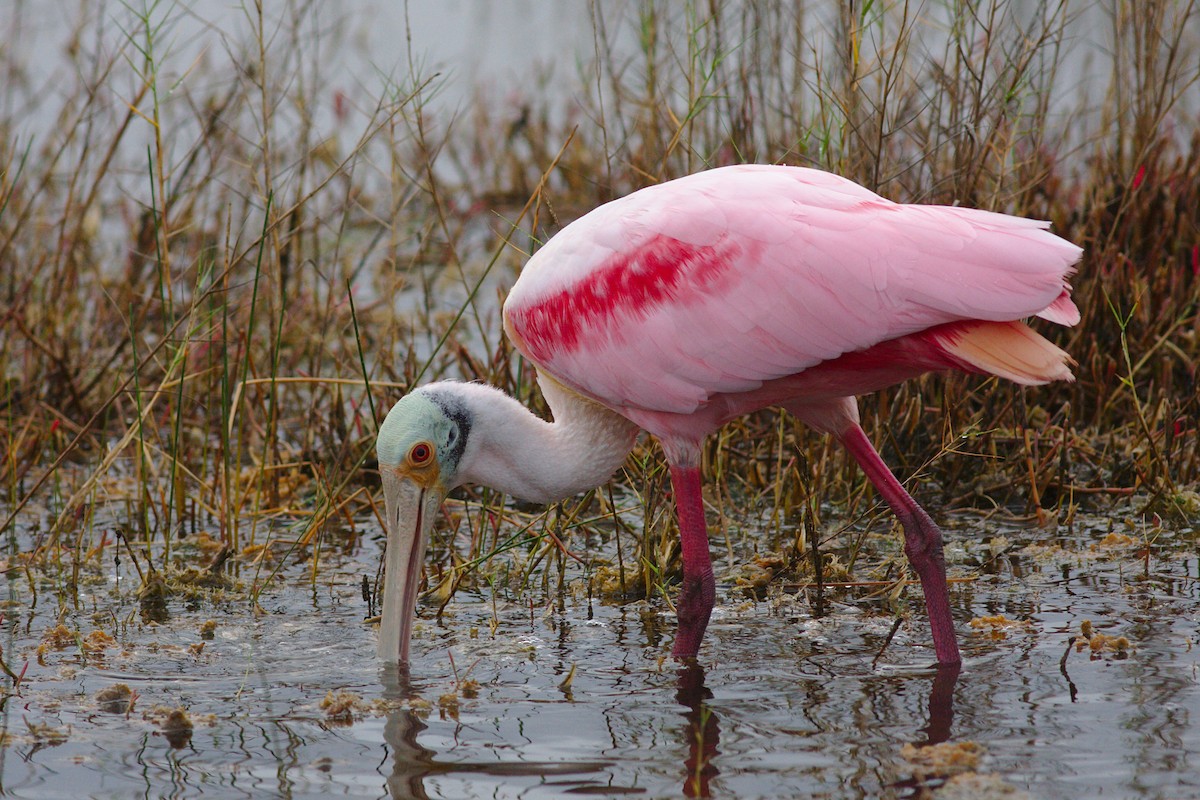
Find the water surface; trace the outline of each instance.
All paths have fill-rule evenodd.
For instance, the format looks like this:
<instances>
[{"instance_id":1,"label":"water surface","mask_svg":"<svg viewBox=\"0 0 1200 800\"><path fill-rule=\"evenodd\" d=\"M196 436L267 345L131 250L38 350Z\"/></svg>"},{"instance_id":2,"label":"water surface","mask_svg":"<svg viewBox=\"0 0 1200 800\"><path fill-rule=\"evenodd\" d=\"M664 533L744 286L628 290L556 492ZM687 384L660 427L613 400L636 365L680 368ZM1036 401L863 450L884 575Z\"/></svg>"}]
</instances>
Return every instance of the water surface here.
<instances>
[{"instance_id":1,"label":"water surface","mask_svg":"<svg viewBox=\"0 0 1200 800\"><path fill-rule=\"evenodd\" d=\"M408 676L379 669L358 581L374 569L378 545L327 559L314 586L304 565L290 566L253 615L245 601L171 600L169 620L156 625L141 619L129 576L95 575L82 608L63 619L82 633L105 629L117 643L86 658L75 644L47 651L39 665L34 649L58 614L44 588L35 607L23 579L10 575L3 656L14 668L31 661L20 692L3 703L0 787L11 797L526 797L916 797L943 784L948 773L918 769L904 746L944 742L979 746L974 772L1004 788L1037 797L1189 798L1200 794L1200 647L1200 561L1183 541L1159 540L1147 567L1138 543L1099 545L1100 534L1070 537L1014 529L999 560L981 541L952 531L959 566L978 559L977 580L954 584L953 599L966 661L960 674L934 670L923 611L910 587L912 616L898 627L864 592L836 596L831 614L816 620L806 596L781 594L756 602L724 590L698 665L680 666L668 657L674 623L664 603L607 605L570 594L519 599L459 594L439 623L425 607ZM1129 638L1129 651L1077 649L1072 643L1086 619L1096 632ZM101 711L95 693L122 682L139 694L129 715ZM195 729L181 740L163 733L164 708L186 707ZM358 700L345 718L321 706L330 691L353 692ZM984 614L1026 623L994 635L967 625ZM209 618L217 622L212 640L202 640L199 627Z\"/></svg>"}]
</instances>

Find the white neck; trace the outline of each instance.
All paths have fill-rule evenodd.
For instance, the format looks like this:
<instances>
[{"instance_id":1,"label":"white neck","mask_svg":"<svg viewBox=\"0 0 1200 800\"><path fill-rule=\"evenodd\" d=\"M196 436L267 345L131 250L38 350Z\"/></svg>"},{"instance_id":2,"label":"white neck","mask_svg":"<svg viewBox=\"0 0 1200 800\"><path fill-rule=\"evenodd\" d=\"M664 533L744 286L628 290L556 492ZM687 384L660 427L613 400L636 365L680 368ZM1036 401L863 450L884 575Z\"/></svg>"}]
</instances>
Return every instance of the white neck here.
<instances>
[{"instance_id":1,"label":"white neck","mask_svg":"<svg viewBox=\"0 0 1200 800\"><path fill-rule=\"evenodd\" d=\"M461 385L472 416L470 435L460 463L457 483L483 484L528 501L546 503L557 501L601 485L621 466L635 442L640 428L622 416L565 388L552 379L541 374L539 382L555 421L546 423L504 392L477 384Z\"/></svg>"}]
</instances>

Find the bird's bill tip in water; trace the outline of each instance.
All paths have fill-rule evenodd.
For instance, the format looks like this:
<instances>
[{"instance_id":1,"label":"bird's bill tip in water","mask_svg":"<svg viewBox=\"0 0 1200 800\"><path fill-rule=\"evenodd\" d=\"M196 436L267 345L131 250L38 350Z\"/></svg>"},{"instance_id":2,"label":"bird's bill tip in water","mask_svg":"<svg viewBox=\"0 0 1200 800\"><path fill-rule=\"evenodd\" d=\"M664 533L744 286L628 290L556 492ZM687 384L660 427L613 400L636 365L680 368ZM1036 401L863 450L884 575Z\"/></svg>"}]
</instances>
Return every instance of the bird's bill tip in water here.
<instances>
[{"instance_id":1,"label":"bird's bill tip in water","mask_svg":"<svg viewBox=\"0 0 1200 800\"><path fill-rule=\"evenodd\" d=\"M380 464L385 503L386 548L382 619L379 632L378 656L385 661L407 663L417 597L425 551L435 516L446 493L437 483L414 480L403 468Z\"/></svg>"}]
</instances>

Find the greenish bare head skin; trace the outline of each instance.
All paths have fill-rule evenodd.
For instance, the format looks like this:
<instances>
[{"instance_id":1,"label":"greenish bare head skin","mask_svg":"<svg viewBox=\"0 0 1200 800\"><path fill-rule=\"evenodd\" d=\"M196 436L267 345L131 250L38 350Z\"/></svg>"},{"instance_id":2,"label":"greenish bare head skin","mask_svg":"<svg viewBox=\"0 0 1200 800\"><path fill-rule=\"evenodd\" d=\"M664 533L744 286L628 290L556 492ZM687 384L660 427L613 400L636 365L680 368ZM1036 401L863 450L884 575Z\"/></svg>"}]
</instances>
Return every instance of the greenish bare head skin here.
<instances>
[{"instance_id":1,"label":"greenish bare head skin","mask_svg":"<svg viewBox=\"0 0 1200 800\"><path fill-rule=\"evenodd\" d=\"M396 403L387 415L377 437L377 452L384 493L387 542L382 614L378 651L380 657L389 661L407 663L421 571L429 535L441 503L448 491L454 487L470 429L471 418L459 395L451 389L432 384L409 394Z\"/></svg>"},{"instance_id":2,"label":"greenish bare head skin","mask_svg":"<svg viewBox=\"0 0 1200 800\"><path fill-rule=\"evenodd\" d=\"M445 492L457 485L455 480L470 430L470 417L461 399L452 391L433 384L406 395L391 408L380 429L377 440L377 455L381 470L390 468L428 488L439 486ZM434 458L427 460L420 458L425 452L415 448L422 443L428 445Z\"/></svg>"}]
</instances>

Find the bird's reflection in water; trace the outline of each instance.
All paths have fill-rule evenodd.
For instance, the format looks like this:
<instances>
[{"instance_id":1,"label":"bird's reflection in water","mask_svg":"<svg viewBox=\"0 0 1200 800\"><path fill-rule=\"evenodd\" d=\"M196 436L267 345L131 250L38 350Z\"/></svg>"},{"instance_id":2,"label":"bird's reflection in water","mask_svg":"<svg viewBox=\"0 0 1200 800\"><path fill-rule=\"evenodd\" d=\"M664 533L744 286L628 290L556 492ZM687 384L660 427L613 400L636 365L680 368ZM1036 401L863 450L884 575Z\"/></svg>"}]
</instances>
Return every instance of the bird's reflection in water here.
<instances>
[{"instance_id":1,"label":"bird's reflection in water","mask_svg":"<svg viewBox=\"0 0 1200 800\"><path fill-rule=\"evenodd\" d=\"M953 719L953 695L961 669L961 664L937 665L928 701L929 715L928 725L922 729L926 736L925 746L949 742Z\"/></svg>"},{"instance_id":2,"label":"bird's reflection in water","mask_svg":"<svg viewBox=\"0 0 1200 800\"><path fill-rule=\"evenodd\" d=\"M953 695L961 669L961 664L936 666L928 700L929 715L927 725L920 730L924 735L924 740L919 742L919 747L936 745L951 741L953 718ZM941 783L946 776L927 771L922 774L913 774L909 777L890 784L890 788L906 796L927 797L932 787Z\"/></svg>"},{"instance_id":3,"label":"bird's reflection in water","mask_svg":"<svg viewBox=\"0 0 1200 800\"><path fill-rule=\"evenodd\" d=\"M387 715L384 728L384 739L390 749L393 761L391 773L386 781L390 797L417 800L425 800L428 796L425 791L424 780L426 776L436 771L433 751L417 743L417 735L427 727L416 712L409 708L398 708ZM405 704L418 696L411 684L407 667L396 664L385 664L381 671L385 700Z\"/></svg>"},{"instance_id":4,"label":"bird's reflection in water","mask_svg":"<svg viewBox=\"0 0 1200 800\"><path fill-rule=\"evenodd\" d=\"M687 709L684 714L686 724L684 733L687 747L687 754L684 764L683 796L705 798L710 797L710 782L720 773L713 761L718 754L720 730L719 718L707 702L712 698L712 693L705 685L705 670L697 663L691 662L679 668L676 700ZM924 746L950 741L953 720L953 696L962 665L956 665L936 665L928 701L928 723L920 730L925 736ZM896 785L905 787L913 782L906 781Z\"/></svg>"},{"instance_id":5,"label":"bird's reflection in water","mask_svg":"<svg viewBox=\"0 0 1200 800\"><path fill-rule=\"evenodd\" d=\"M719 719L707 702L713 694L705 685L705 671L701 665L690 660L678 672L677 701L687 709L684 715L687 722L685 733L688 754L684 764L685 768L683 794L688 797L710 797L709 782L719 773L713 762L719 742Z\"/></svg>"},{"instance_id":6,"label":"bird's reflection in water","mask_svg":"<svg viewBox=\"0 0 1200 800\"><path fill-rule=\"evenodd\" d=\"M435 752L417 742L419 734L428 727L417 712L402 706L389 713L384 725L384 739L390 750L392 762L387 784L389 795L395 800L428 800L424 779L430 776L460 776L465 781L471 775L545 778L549 776L604 772L613 766L613 762L596 760L566 762L522 761L437 761ZM380 676L384 687L383 698L404 705L420 696L411 682L406 668L393 664L382 667ZM565 790L587 793L590 788L604 788L608 783L583 780L562 783Z\"/></svg>"},{"instance_id":7,"label":"bird's reflection in water","mask_svg":"<svg viewBox=\"0 0 1200 800\"><path fill-rule=\"evenodd\" d=\"M389 795L396 800L423 800L428 797L424 780L430 776L456 776L469 781L471 775L537 778L602 773L600 781L585 778L564 781L557 786L568 794L590 794L597 791L620 792L610 781L611 761L546 762L542 761L438 761L434 751L418 742L418 735L428 727L421 717L408 707L389 712L384 729L384 739L389 748L392 761L387 783ZM705 669L692 661L681 666L677 674L677 702L685 708L683 734L686 753L683 765L682 794L687 797L705 798L710 796L710 783L720 773L716 765L720 735L719 717L709 704L713 693L705 686ZM959 665L936 667L928 700L928 722L921 730L925 738L923 744L938 744L950 740L953 720L953 697L960 671ZM420 696L404 669L389 664L381 672L385 698L403 705ZM903 781L895 786L908 786L912 781Z\"/></svg>"}]
</instances>

